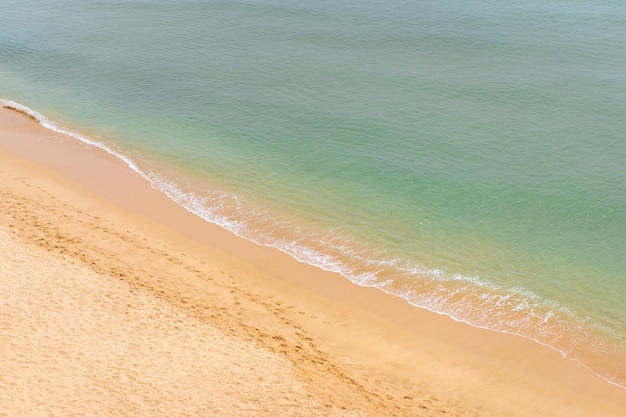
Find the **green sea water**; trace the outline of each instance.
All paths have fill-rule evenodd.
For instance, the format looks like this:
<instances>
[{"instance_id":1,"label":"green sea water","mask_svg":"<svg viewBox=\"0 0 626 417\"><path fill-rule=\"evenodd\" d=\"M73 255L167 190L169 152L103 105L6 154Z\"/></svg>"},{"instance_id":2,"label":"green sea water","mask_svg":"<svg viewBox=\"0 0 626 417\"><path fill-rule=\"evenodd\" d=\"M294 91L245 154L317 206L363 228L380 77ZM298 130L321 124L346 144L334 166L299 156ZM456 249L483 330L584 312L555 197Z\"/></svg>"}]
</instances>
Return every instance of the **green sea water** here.
<instances>
[{"instance_id":1,"label":"green sea water","mask_svg":"<svg viewBox=\"0 0 626 417\"><path fill-rule=\"evenodd\" d=\"M0 17L0 97L21 104L55 129L67 129L123 157L172 198L203 217L257 242L278 247L298 259L339 272L357 284L377 286L412 303L474 325L525 336L552 347L618 385L626 386L626 3L610 0L487 0L296 2L284 0L215 1L121 0L1 1Z\"/></svg>"}]
</instances>

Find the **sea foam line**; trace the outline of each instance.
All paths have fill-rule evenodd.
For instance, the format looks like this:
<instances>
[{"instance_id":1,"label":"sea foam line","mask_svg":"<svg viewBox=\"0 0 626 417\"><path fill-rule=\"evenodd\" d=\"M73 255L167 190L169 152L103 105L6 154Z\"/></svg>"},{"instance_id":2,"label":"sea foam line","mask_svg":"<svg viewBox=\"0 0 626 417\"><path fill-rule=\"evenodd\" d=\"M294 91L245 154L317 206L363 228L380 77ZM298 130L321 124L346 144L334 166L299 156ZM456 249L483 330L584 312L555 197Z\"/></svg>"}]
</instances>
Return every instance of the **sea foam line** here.
<instances>
[{"instance_id":1,"label":"sea foam line","mask_svg":"<svg viewBox=\"0 0 626 417\"><path fill-rule=\"evenodd\" d=\"M192 214L226 229L240 237L260 245L275 248L299 261L321 269L339 274L360 286L375 287L388 294L405 299L409 304L478 328L520 336L557 351L565 358L577 362L608 382L626 390L626 385L618 382L612 377L599 373L565 351L537 337L499 325L469 318L459 307L466 299L462 295L461 302L450 303L452 296L456 295L443 285L447 282L465 282L477 290L482 291L478 298L482 296L486 305L490 302L487 298L504 289L477 277L458 274L450 275L440 270L427 270L417 266L401 266L397 259L375 261L360 259L370 266L374 264L382 268L373 272L359 272L333 256L297 242L253 235L244 221L235 220L226 215L219 215L217 207L206 204L207 200L191 192L184 192L174 183L152 172L144 172L132 159L104 144L62 127L50 120L42 114L26 106L11 100L0 98L3 107L19 112L34 120L44 127L58 133L72 137L82 142L100 149L124 162L129 168L148 181L152 188L160 191L177 204ZM440 283L438 291L419 294L409 288L399 290L393 286L393 279L381 280L378 274L382 270L391 267L410 275L420 276ZM506 304L512 296L520 296L518 308L513 307L511 311L526 309L533 306L522 304L532 300L534 305L547 303L541 297L525 289L518 289L502 296L502 303ZM552 303L553 310L548 311L543 319L545 324L554 317L554 311L566 309ZM231 194L230 198L237 201L238 197ZM461 288L457 291L465 292L467 288ZM353 254L355 258L360 258L358 254Z\"/></svg>"},{"instance_id":2,"label":"sea foam line","mask_svg":"<svg viewBox=\"0 0 626 417\"><path fill-rule=\"evenodd\" d=\"M36 121L42 126L51 130L77 139L85 143L96 147L118 158L124 162L134 171L152 183L149 176L140 169L130 158L123 154L114 150L100 142L94 141L84 136L69 130L62 128L50 120L40 113L26 106L11 100L0 98L0 102L3 107L19 112Z\"/></svg>"}]
</instances>

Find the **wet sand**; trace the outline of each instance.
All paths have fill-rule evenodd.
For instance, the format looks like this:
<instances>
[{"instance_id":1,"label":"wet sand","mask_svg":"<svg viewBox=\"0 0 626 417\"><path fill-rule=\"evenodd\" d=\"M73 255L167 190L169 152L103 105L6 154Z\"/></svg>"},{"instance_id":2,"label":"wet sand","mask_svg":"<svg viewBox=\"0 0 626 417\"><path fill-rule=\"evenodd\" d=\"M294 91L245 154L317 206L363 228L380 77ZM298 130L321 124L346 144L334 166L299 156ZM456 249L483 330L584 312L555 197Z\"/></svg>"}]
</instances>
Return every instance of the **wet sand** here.
<instances>
[{"instance_id":1,"label":"wet sand","mask_svg":"<svg viewBox=\"0 0 626 417\"><path fill-rule=\"evenodd\" d=\"M171 201L113 156L43 127L19 112L0 108L0 340L0 415L285 415L556 416L626 416L626 391L610 384L551 349L519 337L475 328L409 305L378 290L356 286L340 276L298 262L277 250L256 245L202 220Z\"/></svg>"}]
</instances>

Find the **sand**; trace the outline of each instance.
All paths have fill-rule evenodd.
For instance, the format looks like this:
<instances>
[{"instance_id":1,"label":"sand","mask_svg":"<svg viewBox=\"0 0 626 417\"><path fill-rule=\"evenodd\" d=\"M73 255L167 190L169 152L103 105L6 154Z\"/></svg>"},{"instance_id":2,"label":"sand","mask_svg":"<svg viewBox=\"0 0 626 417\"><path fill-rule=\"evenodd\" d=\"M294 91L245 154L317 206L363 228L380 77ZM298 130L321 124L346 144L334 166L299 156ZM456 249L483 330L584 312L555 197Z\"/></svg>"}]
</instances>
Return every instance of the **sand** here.
<instances>
[{"instance_id":1,"label":"sand","mask_svg":"<svg viewBox=\"0 0 626 417\"><path fill-rule=\"evenodd\" d=\"M173 203L113 156L46 129L16 111L0 109L0 341L0 416L52 415L139 416L149 415L362 416L626 416L626 391L607 383L576 362L564 359L558 352L519 337L478 329L408 305L375 289L358 287L341 277L298 262L273 249L252 244L203 221Z\"/></svg>"}]
</instances>

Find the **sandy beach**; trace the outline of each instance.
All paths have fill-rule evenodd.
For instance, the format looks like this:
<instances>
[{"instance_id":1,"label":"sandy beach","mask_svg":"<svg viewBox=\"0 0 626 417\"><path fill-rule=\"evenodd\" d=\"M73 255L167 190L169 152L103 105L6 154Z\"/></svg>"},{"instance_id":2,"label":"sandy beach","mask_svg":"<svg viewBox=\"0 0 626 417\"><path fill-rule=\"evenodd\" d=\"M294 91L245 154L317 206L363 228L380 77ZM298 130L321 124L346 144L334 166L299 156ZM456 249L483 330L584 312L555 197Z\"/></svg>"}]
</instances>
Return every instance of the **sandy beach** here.
<instances>
[{"instance_id":1,"label":"sandy beach","mask_svg":"<svg viewBox=\"0 0 626 417\"><path fill-rule=\"evenodd\" d=\"M358 287L338 275L303 264L274 249L253 244L196 217L164 196L114 156L43 127L19 111L1 108L0 117L0 416L56 415L128 416L265 416L626 416L626 391L608 383L579 364L546 347L520 337L475 328L411 306L376 289Z\"/></svg>"}]
</instances>

